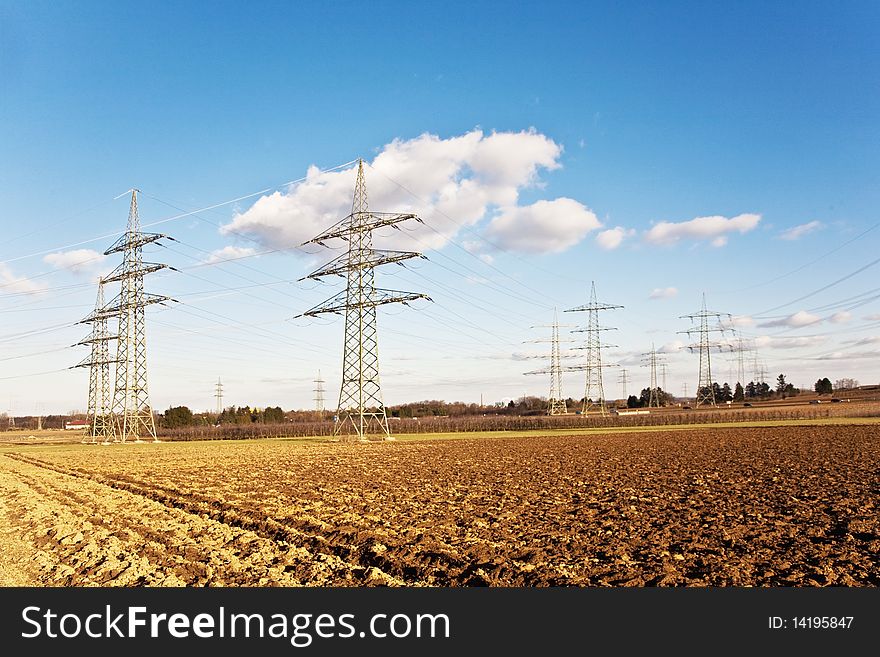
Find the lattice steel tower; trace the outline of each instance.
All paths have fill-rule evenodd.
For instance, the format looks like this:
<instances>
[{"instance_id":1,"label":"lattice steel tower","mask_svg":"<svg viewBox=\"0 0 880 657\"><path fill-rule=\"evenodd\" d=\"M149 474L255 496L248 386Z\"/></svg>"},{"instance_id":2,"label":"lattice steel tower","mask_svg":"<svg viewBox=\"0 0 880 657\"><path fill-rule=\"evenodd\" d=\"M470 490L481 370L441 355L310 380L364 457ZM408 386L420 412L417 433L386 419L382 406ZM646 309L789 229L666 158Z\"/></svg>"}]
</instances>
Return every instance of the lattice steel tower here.
<instances>
[{"instance_id":1,"label":"lattice steel tower","mask_svg":"<svg viewBox=\"0 0 880 657\"><path fill-rule=\"evenodd\" d=\"M214 395L216 399L216 412L218 416L222 414L223 410L223 406L222 402L223 398L223 385L219 376L218 380L215 386L215 393Z\"/></svg>"},{"instance_id":2,"label":"lattice steel tower","mask_svg":"<svg viewBox=\"0 0 880 657\"><path fill-rule=\"evenodd\" d=\"M325 394L324 385L325 381L322 379L320 370L318 370L318 377L314 380L315 386L314 392L315 394L315 408L318 415L323 418L323 415L325 411Z\"/></svg>"},{"instance_id":3,"label":"lattice steel tower","mask_svg":"<svg viewBox=\"0 0 880 657\"><path fill-rule=\"evenodd\" d=\"M624 368L622 368L619 373L618 377L618 381L621 385L622 391L622 399L625 404L628 400L627 391L627 384L629 383L628 370Z\"/></svg>"},{"instance_id":4,"label":"lattice steel tower","mask_svg":"<svg viewBox=\"0 0 880 657\"><path fill-rule=\"evenodd\" d=\"M563 370L583 369L569 367L563 368L560 347L559 324L556 308L554 308L554 319L552 325L537 325L530 328L551 328L551 342L550 367L523 373L527 375L542 374L550 374L550 390L548 400L548 415L562 415L568 412L562 389L562 374ZM546 338L529 342L547 342Z\"/></svg>"},{"instance_id":5,"label":"lattice steel tower","mask_svg":"<svg viewBox=\"0 0 880 657\"><path fill-rule=\"evenodd\" d=\"M603 383L601 351L602 347L612 347L617 345L602 344L600 340L600 331L617 330L612 327L602 327L599 323L599 311L624 308L624 306L599 303L596 296L595 283L592 281L590 303L564 311L566 312L588 312L588 318L587 327L573 332L587 332L586 346L580 348L586 349L586 363L584 368L586 372L585 392L582 413L585 415L595 408L605 417L606 413Z\"/></svg>"},{"instance_id":6,"label":"lattice steel tower","mask_svg":"<svg viewBox=\"0 0 880 657\"><path fill-rule=\"evenodd\" d=\"M648 407L661 407L657 380L657 373L658 367L661 363L662 357L658 355L653 343L650 351L642 354L644 362L642 366L650 368L650 373L649 396Z\"/></svg>"},{"instance_id":7,"label":"lattice steel tower","mask_svg":"<svg viewBox=\"0 0 880 657\"><path fill-rule=\"evenodd\" d=\"M110 359L109 342L116 339L116 335L110 335L108 329L108 315L104 314L105 309L104 290L105 280L99 279L96 303L94 311L79 323L92 324L92 330L89 336L77 344L90 346L91 350L90 356L74 367L89 367L89 390L87 415L89 424L88 434L83 438L82 443L95 444L100 443L105 445L118 441L112 414L112 396L110 366L116 359Z\"/></svg>"},{"instance_id":8,"label":"lattice steel tower","mask_svg":"<svg viewBox=\"0 0 880 657\"><path fill-rule=\"evenodd\" d=\"M715 406L716 402L711 369L711 349L723 347L721 343L714 343L710 341L710 334L717 331L723 334L725 329L721 323L710 325L710 320L718 320L722 317L730 317L729 314L706 310L705 294L703 294L701 310L692 314L681 316L682 319L686 318L699 325L699 327L677 332L689 334L699 333L699 343L688 345L690 352L698 351L700 359L698 383L695 394L695 407L705 404Z\"/></svg>"},{"instance_id":9,"label":"lattice steel tower","mask_svg":"<svg viewBox=\"0 0 880 657\"><path fill-rule=\"evenodd\" d=\"M351 213L329 229L305 243L325 246L324 241L336 238L348 241L348 252L331 261L305 278L317 280L325 276L338 275L347 277L346 290L305 312L301 316L314 316L327 313L346 313L341 386L338 408L338 421L334 430L335 435L348 434L353 429L357 440L363 441L370 434L391 440L386 411L382 398L380 383L376 307L391 303L405 303L419 299L431 299L423 294L375 288L375 268L383 264L400 263L408 259L425 256L416 252L377 250L372 248L372 232L379 228L392 226L410 219L422 222L415 214L373 212L369 210L362 160L359 160Z\"/></svg>"},{"instance_id":10,"label":"lattice steel tower","mask_svg":"<svg viewBox=\"0 0 880 657\"><path fill-rule=\"evenodd\" d=\"M104 254L123 253L123 263L104 279L105 283L119 281L121 286L120 293L100 315L118 317L116 375L112 410L115 418L117 435L121 442L143 442L140 437L151 437L154 442L158 442L153 414L149 399L147 384L147 369L145 311L146 306L167 301L169 297L149 294L144 291L144 276L168 266L163 264L143 262L143 246L161 240L165 235L140 232L137 199L138 190L131 190L131 201L126 233L115 242Z\"/></svg>"}]
</instances>

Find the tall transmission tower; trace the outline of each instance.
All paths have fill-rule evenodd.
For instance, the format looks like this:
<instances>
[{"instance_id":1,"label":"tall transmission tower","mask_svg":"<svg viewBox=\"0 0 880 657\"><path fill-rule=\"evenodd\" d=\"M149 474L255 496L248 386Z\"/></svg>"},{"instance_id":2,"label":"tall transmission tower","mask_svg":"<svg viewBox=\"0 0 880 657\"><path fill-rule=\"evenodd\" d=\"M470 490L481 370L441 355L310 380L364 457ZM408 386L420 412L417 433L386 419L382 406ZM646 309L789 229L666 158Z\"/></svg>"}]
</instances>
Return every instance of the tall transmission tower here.
<instances>
[{"instance_id":1,"label":"tall transmission tower","mask_svg":"<svg viewBox=\"0 0 880 657\"><path fill-rule=\"evenodd\" d=\"M665 392L669 392L667 386L668 364L665 362L659 362L660 371L661 375L662 385L661 389Z\"/></svg>"},{"instance_id":2,"label":"tall transmission tower","mask_svg":"<svg viewBox=\"0 0 880 657\"><path fill-rule=\"evenodd\" d=\"M393 227L402 222L411 219L422 222L415 214L373 212L369 210L362 159L359 159L351 213L326 231L305 243L325 246L324 241L336 238L348 241L348 251L304 278L316 280L326 276L337 275L347 277L346 290L305 312L301 316L313 317L324 313L345 313L345 330L341 385L338 408L338 421L334 430L335 436L353 429L357 440L365 441L368 434L374 433L386 440L391 440L386 411L382 398L379 373L378 336L376 310L378 306L391 303L406 303L419 299L431 299L423 294L375 288L375 267L425 256L416 252L377 250L372 247L372 232L383 227Z\"/></svg>"},{"instance_id":3,"label":"tall transmission tower","mask_svg":"<svg viewBox=\"0 0 880 657\"><path fill-rule=\"evenodd\" d=\"M562 386L562 375L563 371L581 370L581 367L563 367L560 346L561 340L559 336L559 330L560 326L556 309L554 307L554 316L552 325L537 325L530 328L551 328L551 337L549 341L551 343L550 364L548 368L523 373L527 375L538 374L550 374L550 389L548 399L548 415L562 415L568 412ZM545 339L531 340L535 343L549 342ZM569 325L561 325L568 327Z\"/></svg>"},{"instance_id":4,"label":"tall transmission tower","mask_svg":"<svg viewBox=\"0 0 880 657\"><path fill-rule=\"evenodd\" d=\"M737 336L730 342L730 350L736 353L737 375L737 382L744 386L748 383L745 378L745 354L751 350L751 346L748 341L741 336Z\"/></svg>"},{"instance_id":5,"label":"tall transmission tower","mask_svg":"<svg viewBox=\"0 0 880 657\"><path fill-rule=\"evenodd\" d=\"M147 383L147 369L145 308L149 305L169 301L169 297L151 294L144 292L144 276L167 267L163 264L143 262L143 247L166 237L160 234L144 233L140 231L137 200L138 190L132 189L131 200L126 233L115 242L103 255L123 253L123 263L104 279L104 283L120 282L121 288L119 295L104 309L100 316L118 316L116 372L112 411L115 417L117 435L121 442L143 442L140 437L151 437L154 442L158 442L152 408L150 404Z\"/></svg>"},{"instance_id":6,"label":"tall transmission tower","mask_svg":"<svg viewBox=\"0 0 880 657\"><path fill-rule=\"evenodd\" d=\"M116 362L115 358L111 359L109 352L109 342L117 338L110 334L108 328L108 316L105 312L104 279L99 279L96 303L94 311L79 323L87 323L92 325L92 330L89 336L77 344L91 346L90 356L74 367L89 367L89 390L87 415L89 424L88 432L81 442L92 444L100 443L105 445L118 441L114 419L112 413L112 401L110 365Z\"/></svg>"},{"instance_id":7,"label":"tall transmission tower","mask_svg":"<svg viewBox=\"0 0 880 657\"><path fill-rule=\"evenodd\" d=\"M603 417L607 414L603 384L601 351L602 347L612 347L617 345L602 344L600 340L600 331L617 330L612 327L602 327L599 323L599 311L619 309L624 306L601 303L597 301L595 283L592 281L590 303L566 310L565 312L588 312L587 328L577 329L573 332L587 332L586 345L581 348L586 350L586 362L584 368L586 372L585 393L582 411L584 415L596 408Z\"/></svg>"},{"instance_id":8,"label":"tall transmission tower","mask_svg":"<svg viewBox=\"0 0 880 657\"><path fill-rule=\"evenodd\" d=\"M649 400L648 407L660 407L659 389L657 383L657 369L662 357L658 355L653 343L650 352L642 353L644 364L641 366L650 368Z\"/></svg>"},{"instance_id":9,"label":"tall transmission tower","mask_svg":"<svg viewBox=\"0 0 880 657\"><path fill-rule=\"evenodd\" d=\"M711 348L721 349L723 344L710 342L710 334L717 331L723 334L725 329L720 322L720 317L730 317L729 314L707 310L704 292L702 299L701 311L680 317L689 319L699 326L678 333L685 333L690 336L694 333L699 333L699 342L687 346L691 352L698 351L699 355L699 374L695 397L695 407L706 404L713 406L716 405L711 367Z\"/></svg>"},{"instance_id":10,"label":"tall transmission tower","mask_svg":"<svg viewBox=\"0 0 880 657\"><path fill-rule=\"evenodd\" d=\"M215 393L214 395L216 399L216 412L219 416L223 411L223 385L219 376L217 382L215 385Z\"/></svg>"},{"instance_id":11,"label":"tall transmission tower","mask_svg":"<svg viewBox=\"0 0 880 657\"><path fill-rule=\"evenodd\" d=\"M322 418L325 411L325 394L324 385L325 381L322 379L320 370L318 370L318 377L314 380L315 386L314 392L315 394L315 408L318 415Z\"/></svg>"},{"instance_id":12,"label":"tall transmission tower","mask_svg":"<svg viewBox=\"0 0 880 657\"><path fill-rule=\"evenodd\" d=\"M686 400L688 397L688 385L686 382L682 384L683 396Z\"/></svg>"},{"instance_id":13,"label":"tall transmission tower","mask_svg":"<svg viewBox=\"0 0 880 657\"><path fill-rule=\"evenodd\" d=\"M622 367L619 373L618 380L622 387L622 398L625 403L628 399L627 392L627 385L629 381L628 374L628 370Z\"/></svg>"}]
</instances>

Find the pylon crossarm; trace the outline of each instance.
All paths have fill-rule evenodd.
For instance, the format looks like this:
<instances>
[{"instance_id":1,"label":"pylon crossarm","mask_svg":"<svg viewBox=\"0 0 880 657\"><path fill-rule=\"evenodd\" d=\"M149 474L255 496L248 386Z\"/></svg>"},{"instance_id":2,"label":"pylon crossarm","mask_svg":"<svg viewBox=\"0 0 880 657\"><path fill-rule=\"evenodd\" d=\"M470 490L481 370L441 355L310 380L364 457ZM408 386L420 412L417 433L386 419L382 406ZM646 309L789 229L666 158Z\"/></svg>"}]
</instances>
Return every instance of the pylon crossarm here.
<instances>
[{"instance_id":1,"label":"pylon crossarm","mask_svg":"<svg viewBox=\"0 0 880 657\"><path fill-rule=\"evenodd\" d=\"M335 313L340 313L349 309L360 308L370 308L391 303L406 303L420 299L432 301L430 297L424 294L403 292L391 290L374 289L369 296L361 302L351 303L348 299L348 295L346 291L341 292L332 298L297 316L298 317L312 317L320 314Z\"/></svg>"},{"instance_id":2,"label":"pylon crossarm","mask_svg":"<svg viewBox=\"0 0 880 657\"><path fill-rule=\"evenodd\" d=\"M94 314L95 319L104 319L116 316L121 313L141 307L174 300L166 296L147 293L143 293L140 299L135 299L128 301L122 301L119 296L101 311Z\"/></svg>"},{"instance_id":3,"label":"pylon crossarm","mask_svg":"<svg viewBox=\"0 0 880 657\"><path fill-rule=\"evenodd\" d=\"M155 263L140 263L140 266L136 268L126 269L125 262L116 268L113 272L103 279L105 283L117 282L127 278L132 278L145 275L168 267L168 265Z\"/></svg>"},{"instance_id":4,"label":"pylon crossarm","mask_svg":"<svg viewBox=\"0 0 880 657\"><path fill-rule=\"evenodd\" d=\"M103 254L108 255L140 247L157 241L166 237L164 234L159 234L143 233L139 232L134 234L126 232L112 245Z\"/></svg>"},{"instance_id":5,"label":"pylon crossarm","mask_svg":"<svg viewBox=\"0 0 880 657\"><path fill-rule=\"evenodd\" d=\"M425 255L415 252L365 249L358 254L357 262L352 262L348 253L341 255L300 280L312 279L316 280L321 277L335 275L341 275L353 270L373 268L383 264L396 263L413 258L420 258L427 259Z\"/></svg>"},{"instance_id":6,"label":"pylon crossarm","mask_svg":"<svg viewBox=\"0 0 880 657\"><path fill-rule=\"evenodd\" d=\"M415 220L422 224L422 220L417 215L410 213L403 214L395 213L363 212L359 213L353 213L341 220L324 232L312 239L299 245L316 244L324 246L323 241L337 238L346 239L352 235L360 234L365 230L372 230L397 224L409 220Z\"/></svg>"}]
</instances>

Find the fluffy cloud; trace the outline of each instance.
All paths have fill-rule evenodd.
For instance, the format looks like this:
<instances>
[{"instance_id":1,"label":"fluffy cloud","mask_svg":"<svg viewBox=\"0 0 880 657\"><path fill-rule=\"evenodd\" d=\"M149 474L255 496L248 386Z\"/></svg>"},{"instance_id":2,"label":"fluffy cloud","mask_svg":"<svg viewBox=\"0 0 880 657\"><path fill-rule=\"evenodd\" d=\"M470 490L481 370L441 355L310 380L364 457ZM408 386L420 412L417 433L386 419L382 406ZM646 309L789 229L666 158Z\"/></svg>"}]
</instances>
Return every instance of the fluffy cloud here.
<instances>
[{"instance_id":1,"label":"fluffy cloud","mask_svg":"<svg viewBox=\"0 0 880 657\"><path fill-rule=\"evenodd\" d=\"M250 247L245 247L227 246L210 253L209 257L204 261L208 264L211 264L248 257L255 253L255 249Z\"/></svg>"},{"instance_id":2,"label":"fluffy cloud","mask_svg":"<svg viewBox=\"0 0 880 657\"><path fill-rule=\"evenodd\" d=\"M827 341L827 336L817 335L812 336L794 337L781 337L761 336L755 339L755 344L757 348L788 349L810 347L814 347L822 344Z\"/></svg>"},{"instance_id":3,"label":"fluffy cloud","mask_svg":"<svg viewBox=\"0 0 880 657\"><path fill-rule=\"evenodd\" d=\"M687 345L682 341L677 340L672 342L664 344L659 348L657 350L658 353L669 354L673 353L677 353L685 349Z\"/></svg>"},{"instance_id":4,"label":"fluffy cloud","mask_svg":"<svg viewBox=\"0 0 880 657\"><path fill-rule=\"evenodd\" d=\"M771 327L781 327L798 328L821 322L822 318L802 310L790 316L758 324L758 326L766 328Z\"/></svg>"},{"instance_id":5,"label":"fluffy cloud","mask_svg":"<svg viewBox=\"0 0 880 657\"><path fill-rule=\"evenodd\" d=\"M845 323L851 320L852 316L852 313L845 311L841 311L831 315L828 319L828 321L836 324Z\"/></svg>"},{"instance_id":6,"label":"fluffy cloud","mask_svg":"<svg viewBox=\"0 0 880 657\"><path fill-rule=\"evenodd\" d=\"M577 201L567 198L559 198L551 201L541 200L531 205L504 208L491 222L486 231L488 237L503 248L524 252L537 253L560 252L576 244L588 233L601 225L594 213Z\"/></svg>"},{"instance_id":7,"label":"fluffy cloud","mask_svg":"<svg viewBox=\"0 0 880 657\"><path fill-rule=\"evenodd\" d=\"M792 241L800 238L819 229L823 226L821 222L817 221L812 221L807 223L798 225L782 232L779 236L780 239Z\"/></svg>"},{"instance_id":8,"label":"fluffy cloud","mask_svg":"<svg viewBox=\"0 0 880 657\"><path fill-rule=\"evenodd\" d=\"M660 299L668 299L677 296L678 292L677 288L673 287L667 287L665 288L657 288L653 289L648 298L653 300Z\"/></svg>"},{"instance_id":9,"label":"fluffy cloud","mask_svg":"<svg viewBox=\"0 0 880 657\"><path fill-rule=\"evenodd\" d=\"M444 139L427 133L410 140L396 139L384 147L365 169L369 206L376 211L417 213L428 225L409 223L405 232L387 231L388 237L377 236L382 248L423 249L440 248L461 230L492 216L487 231L501 247L534 252L564 250L601 225L594 214L575 200L563 198L537 202L528 206L519 206L519 195L524 188L539 186L538 172L560 168L561 145L534 130L485 134L479 129L465 134ZM286 189L260 198L249 208L239 213L220 230L224 234L246 233L270 248L289 248L311 239L350 212L355 175L355 168L324 173L310 166L305 180Z\"/></svg>"},{"instance_id":10,"label":"fluffy cloud","mask_svg":"<svg viewBox=\"0 0 880 657\"><path fill-rule=\"evenodd\" d=\"M7 265L0 263L0 295L5 294L21 293L28 294L37 294L46 290L46 286L28 279L28 278L15 275Z\"/></svg>"},{"instance_id":11,"label":"fluffy cloud","mask_svg":"<svg viewBox=\"0 0 880 657\"><path fill-rule=\"evenodd\" d=\"M52 266L59 269L69 269L76 273L83 273L98 268L103 264L107 257L101 253L90 249L77 249L75 250L65 251L53 253L44 256L43 261Z\"/></svg>"},{"instance_id":12,"label":"fluffy cloud","mask_svg":"<svg viewBox=\"0 0 880 657\"><path fill-rule=\"evenodd\" d=\"M880 314L872 314L864 317L864 320L869 321L880 321Z\"/></svg>"},{"instance_id":13,"label":"fluffy cloud","mask_svg":"<svg viewBox=\"0 0 880 657\"><path fill-rule=\"evenodd\" d=\"M725 246L729 233L738 233L742 234L753 230L761 220L761 216L757 214L741 214L731 218L716 216L698 217L688 221L678 222L659 222L644 234L644 239L650 243L664 245L674 244L683 239L690 239L700 241L708 240L716 247Z\"/></svg>"},{"instance_id":14,"label":"fluffy cloud","mask_svg":"<svg viewBox=\"0 0 880 657\"><path fill-rule=\"evenodd\" d=\"M627 229L619 226L614 228L605 230L597 234L596 239L597 245L606 250L613 250L617 248L622 244L623 240L635 234L635 229Z\"/></svg>"}]
</instances>

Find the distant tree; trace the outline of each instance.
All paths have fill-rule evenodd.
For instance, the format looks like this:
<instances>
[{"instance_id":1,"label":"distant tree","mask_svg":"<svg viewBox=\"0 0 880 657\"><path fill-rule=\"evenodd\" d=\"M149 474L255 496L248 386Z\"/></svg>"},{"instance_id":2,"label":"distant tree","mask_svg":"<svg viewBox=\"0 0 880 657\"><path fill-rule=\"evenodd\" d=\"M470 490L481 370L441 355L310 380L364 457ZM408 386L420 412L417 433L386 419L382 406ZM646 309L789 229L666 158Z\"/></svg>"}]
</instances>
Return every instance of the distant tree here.
<instances>
[{"instance_id":1,"label":"distant tree","mask_svg":"<svg viewBox=\"0 0 880 657\"><path fill-rule=\"evenodd\" d=\"M771 389L768 383L764 382L759 384L757 391L760 398L765 398L770 397Z\"/></svg>"},{"instance_id":2,"label":"distant tree","mask_svg":"<svg viewBox=\"0 0 880 657\"><path fill-rule=\"evenodd\" d=\"M799 394L800 390L790 383L787 383L784 390L784 396L795 396Z\"/></svg>"},{"instance_id":3,"label":"distant tree","mask_svg":"<svg viewBox=\"0 0 880 657\"><path fill-rule=\"evenodd\" d=\"M279 407L267 407L263 412L263 422L267 424L274 424L283 423L285 419L284 411Z\"/></svg>"},{"instance_id":4,"label":"distant tree","mask_svg":"<svg viewBox=\"0 0 880 657\"><path fill-rule=\"evenodd\" d=\"M194 417L192 412L187 406L181 406L177 407L170 407L164 414L164 426L170 428L190 426L194 424Z\"/></svg>"},{"instance_id":5,"label":"distant tree","mask_svg":"<svg viewBox=\"0 0 880 657\"><path fill-rule=\"evenodd\" d=\"M835 381L832 389L839 390L847 390L856 388L859 386L859 382L857 380L850 378L843 378Z\"/></svg>"},{"instance_id":6,"label":"distant tree","mask_svg":"<svg viewBox=\"0 0 880 657\"><path fill-rule=\"evenodd\" d=\"M780 374L777 378L776 393L785 399L786 383L786 379L784 374Z\"/></svg>"},{"instance_id":7,"label":"distant tree","mask_svg":"<svg viewBox=\"0 0 880 657\"><path fill-rule=\"evenodd\" d=\"M629 395L627 401L627 408L638 408L643 405L642 401L634 395Z\"/></svg>"},{"instance_id":8,"label":"distant tree","mask_svg":"<svg viewBox=\"0 0 880 657\"><path fill-rule=\"evenodd\" d=\"M733 397L733 401L740 402L744 400L745 392L743 387L741 383L737 382L734 392Z\"/></svg>"},{"instance_id":9,"label":"distant tree","mask_svg":"<svg viewBox=\"0 0 880 657\"><path fill-rule=\"evenodd\" d=\"M716 401L725 402L732 401L733 397L733 394L729 385L726 381L722 387L719 395L716 397Z\"/></svg>"},{"instance_id":10,"label":"distant tree","mask_svg":"<svg viewBox=\"0 0 880 657\"><path fill-rule=\"evenodd\" d=\"M758 394L758 386L753 380L746 385L745 392L745 396L749 398L755 398Z\"/></svg>"},{"instance_id":11,"label":"distant tree","mask_svg":"<svg viewBox=\"0 0 880 657\"><path fill-rule=\"evenodd\" d=\"M814 387L816 393L820 395L831 394L833 391L833 386L830 380L826 377L821 379L817 380Z\"/></svg>"}]
</instances>

